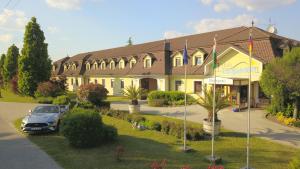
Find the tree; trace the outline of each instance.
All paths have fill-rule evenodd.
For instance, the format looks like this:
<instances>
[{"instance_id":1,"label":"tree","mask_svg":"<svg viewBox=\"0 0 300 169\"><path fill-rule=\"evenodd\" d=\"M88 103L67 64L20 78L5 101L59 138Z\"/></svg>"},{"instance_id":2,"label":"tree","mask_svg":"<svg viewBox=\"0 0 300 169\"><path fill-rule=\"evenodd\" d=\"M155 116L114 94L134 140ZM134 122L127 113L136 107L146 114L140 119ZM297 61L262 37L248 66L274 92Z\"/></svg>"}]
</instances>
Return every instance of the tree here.
<instances>
[{"instance_id":1,"label":"tree","mask_svg":"<svg viewBox=\"0 0 300 169\"><path fill-rule=\"evenodd\" d=\"M210 91L205 90L204 92L204 96L199 98L198 104L203 107L208 111L208 119L207 117L208 122L213 122L213 90L208 90ZM228 99L229 96L222 96L222 92L223 93L221 90L216 90L215 95L215 121L218 121L218 118L217 113L221 110L229 106L230 105Z\"/></svg>"},{"instance_id":2,"label":"tree","mask_svg":"<svg viewBox=\"0 0 300 169\"><path fill-rule=\"evenodd\" d=\"M48 51L47 50L48 44L44 42L45 38L44 34L36 20L33 16L26 26L22 49L18 64L19 68L19 79L18 84L19 90L22 94L27 95L33 96L34 92L36 90L38 83L49 80L51 73L51 61L48 55Z\"/></svg>"},{"instance_id":3,"label":"tree","mask_svg":"<svg viewBox=\"0 0 300 169\"><path fill-rule=\"evenodd\" d=\"M275 59L268 64L263 72L260 80L260 84L263 90L267 95L271 97L272 109L275 113L280 111L284 111L287 107L290 102L293 102L294 110L293 117L296 118L298 117L299 108L300 104L300 80L299 82L300 76L300 48L293 48L292 50L284 55L283 58L279 58Z\"/></svg>"},{"instance_id":4,"label":"tree","mask_svg":"<svg viewBox=\"0 0 300 169\"><path fill-rule=\"evenodd\" d=\"M129 37L128 42L127 40L128 45L126 46L129 46L133 45L132 37Z\"/></svg>"},{"instance_id":5,"label":"tree","mask_svg":"<svg viewBox=\"0 0 300 169\"><path fill-rule=\"evenodd\" d=\"M14 44L10 47L9 47L4 61L3 68L3 77L6 84L10 82L17 73L18 69L18 64L19 50Z\"/></svg>"},{"instance_id":6,"label":"tree","mask_svg":"<svg viewBox=\"0 0 300 169\"><path fill-rule=\"evenodd\" d=\"M5 54L2 54L0 60L0 89L3 85L3 67L5 59Z\"/></svg>"}]
</instances>

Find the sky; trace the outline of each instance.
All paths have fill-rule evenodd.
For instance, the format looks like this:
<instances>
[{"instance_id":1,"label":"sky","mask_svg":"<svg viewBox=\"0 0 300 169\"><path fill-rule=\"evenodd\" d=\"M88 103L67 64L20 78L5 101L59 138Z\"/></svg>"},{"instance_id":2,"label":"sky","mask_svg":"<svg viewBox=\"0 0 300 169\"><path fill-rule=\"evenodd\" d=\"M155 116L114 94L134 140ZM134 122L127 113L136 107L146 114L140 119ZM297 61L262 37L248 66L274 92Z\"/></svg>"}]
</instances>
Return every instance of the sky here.
<instances>
[{"instance_id":1,"label":"sky","mask_svg":"<svg viewBox=\"0 0 300 169\"><path fill-rule=\"evenodd\" d=\"M256 26L265 29L272 23L278 30L278 34L284 36L294 39L300 40L300 4L299 0L149 0L38 0L0 0L0 54L6 53L8 47L15 43L22 50L25 26L31 17L35 16L45 34L49 55L53 61L67 56L71 56L80 53L122 46L126 45L129 38L131 36L134 44L135 44L187 35L240 26L250 26L253 19Z\"/></svg>"}]
</instances>

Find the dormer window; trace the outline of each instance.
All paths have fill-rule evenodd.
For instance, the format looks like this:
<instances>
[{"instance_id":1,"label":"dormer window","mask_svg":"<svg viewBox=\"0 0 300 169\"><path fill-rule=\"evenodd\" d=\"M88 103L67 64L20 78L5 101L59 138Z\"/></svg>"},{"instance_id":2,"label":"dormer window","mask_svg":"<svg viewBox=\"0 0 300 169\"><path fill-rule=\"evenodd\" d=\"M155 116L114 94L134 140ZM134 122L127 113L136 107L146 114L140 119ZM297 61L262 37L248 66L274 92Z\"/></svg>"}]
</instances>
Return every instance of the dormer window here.
<instances>
[{"instance_id":1,"label":"dormer window","mask_svg":"<svg viewBox=\"0 0 300 169\"><path fill-rule=\"evenodd\" d=\"M125 62L122 58L119 62L119 69L124 69L125 67Z\"/></svg>"},{"instance_id":2,"label":"dormer window","mask_svg":"<svg viewBox=\"0 0 300 169\"><path fill-rule=\"evenodd\" d=\"M73 64L72 66L72 70L76 70L76 64Z\"/></svg>"},{"instance_id":3,"label":"dormer window","mask_svg":"<svg viewBox=\"0 0 300 169\"><path fill-rule=\"evenodd\" d=\"M86 66L86 70L90 70L91 68L90 63L87 63Z\"/></svg>"},{"instance_id":4,"label":"dormer window","mask_svg":"<svg viewBox=\"0 0 300 169\"><path fill-rule=\"evenodd\" d=\"M110 63L110 69L115 69L115 63L116 62L112 61Z\"/></svg>"},{"instance_id":5,"label":"dormer window","mask_svg":"<svg viewBox=\"0 0 300 169\"><path fill-rule=\"evenodd\" d=\"M151 68L152 66L152 60L151 56L148 55L144 57L144 68Z\"/></svg>"},{"instance_id":6,"label":"dormer window","mask_svg":"<svg viewBox=\"0 0 300 169\"><path fill-rule=\"evenodd\" d=\"M98 69L98 63L96 61L93 65L93 69L96 70Z\"/></svg>"},{"instance_id":7,"label":"dormer window","mask_svg":"<svg viewBox=\"0 0 300 169\"><path fill-rule=\"evenodd\" d=\"M199 66L203 64L204 60L205 52L200 49L199 49L195 51L192 56L193 56L193 65L195 66Z\"/></svg>"},{"instance_id":8,"label":"dormer window","mask_svg":"<svg viewBox=\"0 0 300 169\"><path fill-rule=\"evenodd\" d=\"M136 64L136 60L135 59L131 59L130 62L130 68L131 68Z\"/></svg>"},{"instance_id":9,"label":"dormer window","mask_svg":"<svg viewBox=\"0 0 300 169\"><path fill-rule=\"evenodd\" d=\"M68 66L66 65L64 65L64 70L65 72L68 68Z\"/></svg>"},{"instance_id":10,"label":"dormer window","mask_svg":"<svg viewBox=\"0 0 300 169\"><path fill-rule=\"evenodd\" d=\"M183 58L182 54L178 52L178 53L174 55L172 61L173 59L173 67L178 67L183 66Z\"/></svg>"},{"instance_id":11,"label":"dormer window","mask_svg":"<svg viewBox=\"0 0 300 169\"><path fill-rule=\"evenodd\" d=\"M106 69L106 64L104 60L103 63L102 61L100 66L102 70Z\"/></svg>"}]
</instances>

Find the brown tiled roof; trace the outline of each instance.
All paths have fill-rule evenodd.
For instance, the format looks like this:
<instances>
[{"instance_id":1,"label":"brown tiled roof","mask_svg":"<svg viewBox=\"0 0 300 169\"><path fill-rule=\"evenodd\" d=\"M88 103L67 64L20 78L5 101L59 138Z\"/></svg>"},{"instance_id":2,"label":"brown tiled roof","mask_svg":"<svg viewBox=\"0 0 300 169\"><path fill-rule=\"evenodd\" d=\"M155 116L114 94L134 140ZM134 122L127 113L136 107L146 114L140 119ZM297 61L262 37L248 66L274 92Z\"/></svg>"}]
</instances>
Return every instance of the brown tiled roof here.
<instances>
[{"instance_id":1,"label":"brown tiled roof","mask_svg":"<svg viewBox=\"0 0 300 169\"><path fill-rule=\"evenodd\" d=\"M109 49L97 51L78 54L70 58L63 63L58 61L53 64L64 64L77 63L78 65L77 70L68 70L62 74L69 75L91 75L95 76L99 75L145 75L184 74L184 67L172 67L170 56L177 52L181 52L187 40L188 43L188 50L189 54L193 53L196 49L200 48L206 52L207 54L206 58L202 66L193 66L190 59L187 69L187 74L192 74L199 75L203 74L203 68L205 64L211 60L211 54L214 36L217 36L217 52L220 53L230 47L234 47L246 53L248 50L248 41L250 29L247 27L239 27L235 28L217 31L181 37L166 40L162 40L140 44ZM277 56L281 56L283 52L280 52L279 47L282 43L287 44L299 45L300 42L267 32L261 29L254 27L252 30L252 35L254 43L253 57L265 63L269 62L273 58ZM124 69L119 69L117 64L114 70L109 69L109 65L105 70L97 69L99 70L85 70L85 66L82 66L87 60L92 61L99 60L97 61L106 60L106 62L112 59L119 61L121 57L128 60L132 57L137 58L137 63L131 70L127 61ZM154 60L151 68L143 68L143 58L146 55L150 55ZM61 72L56 72L54 73L58 74Z\"/></svg>"}]
</instances>

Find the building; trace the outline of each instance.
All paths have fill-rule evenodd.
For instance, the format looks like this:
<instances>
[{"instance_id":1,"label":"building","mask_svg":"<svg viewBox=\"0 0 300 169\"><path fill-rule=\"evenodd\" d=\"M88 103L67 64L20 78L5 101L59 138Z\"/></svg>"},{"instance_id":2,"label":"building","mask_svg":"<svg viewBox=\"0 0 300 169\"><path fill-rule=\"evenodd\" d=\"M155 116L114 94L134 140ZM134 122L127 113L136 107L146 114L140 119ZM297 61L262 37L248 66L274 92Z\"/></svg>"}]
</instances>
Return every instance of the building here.
<instances>
[{"instance_id":1,"label":"building","mask_svg":"<svg viewBox=\"0 0 300 169\"><path fill-rule=\"evenodd\" d=\"M188 47L189 60L187 68L187 92L196 96L196 94L203 94L203 90L211 86L210 82L212 75L212 55L213 39L217 34L217 55L218 64L217 71L218 83L217 88L221 88L225 94L231 94L231 102L239 104L247 103L247 92L249 68L248 41L250 28L246 27L235 28L176 38L116 48L78 54L72 57L67 57L53 63L53 76L63 75L67 77L68 89L74 92L80 85L90 83L103 84L108 90L110 95L121 95L124 87L131 85L139 86L148 90L175 90L184 91L184 82L183 49L187 39ZM292 48L300 45L299 41L287 38L268 32L256 27L251 30L254 44L252 66L252 91L251 96L253 105L261 103L264 96L259 87L259 79L265 64L275 57L280 57Z\"/></svg>"}]
</instances>

